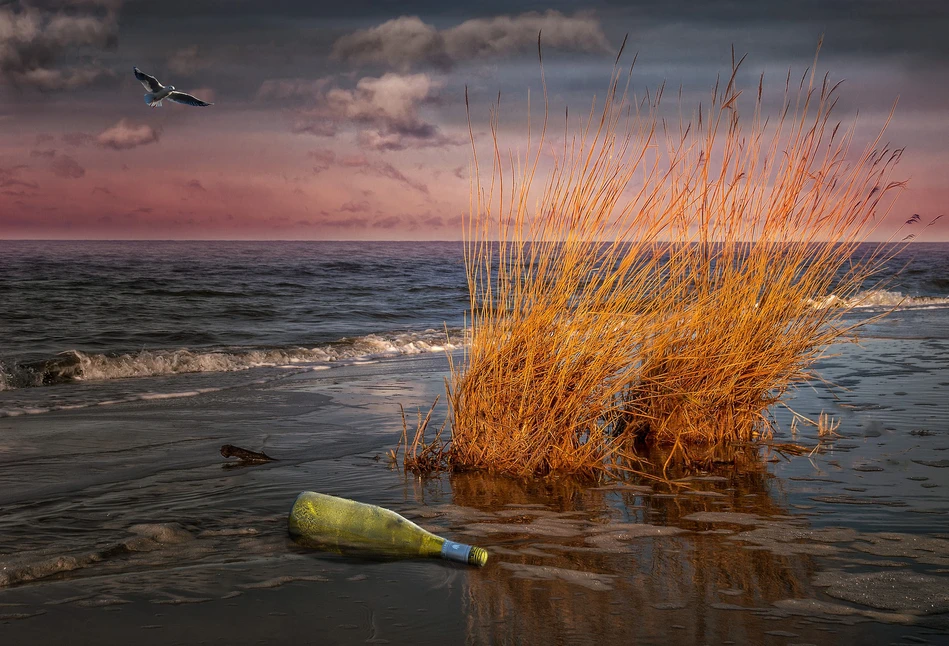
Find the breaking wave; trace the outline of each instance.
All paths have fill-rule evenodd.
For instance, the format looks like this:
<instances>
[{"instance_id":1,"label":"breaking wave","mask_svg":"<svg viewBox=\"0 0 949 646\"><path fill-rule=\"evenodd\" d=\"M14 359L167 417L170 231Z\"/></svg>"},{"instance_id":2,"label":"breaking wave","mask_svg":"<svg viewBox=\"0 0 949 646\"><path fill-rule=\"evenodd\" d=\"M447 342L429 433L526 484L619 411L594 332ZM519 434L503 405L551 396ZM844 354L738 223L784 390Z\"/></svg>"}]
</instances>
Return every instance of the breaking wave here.
<instances>
[{"instance_id":1,"label":"breaking wave","mask_svg":"<svg viewBox=\"0 0 949 646\"><path fill-rule=\"evenodd\" d=\"M440 331L430 330L392 334L371 334L314 347L252 348L149 350L118 355L98 354L69 350L48 359L6 367L0 362L0 391L79 381L104 380L175 375L188 373L229 372L261 367L305 367L309 364L315 369L343 360L439 352L460 348L461 331Z\"/></svg>"},{"instance_id":2,"label":"breaking wave","mask_svg":"<svg viewBox=\"0 0 949 646\"><path fill-rule=\"evenodd\" d=\"M909 296L897 291L879 290L868 290L859 293L851 298L841 298L836 295L832 294L821 300L812 300L811 303L818 309L833 307L864 308L920 308L949 307L949 297Z\"/></svg>"}]
</instances>

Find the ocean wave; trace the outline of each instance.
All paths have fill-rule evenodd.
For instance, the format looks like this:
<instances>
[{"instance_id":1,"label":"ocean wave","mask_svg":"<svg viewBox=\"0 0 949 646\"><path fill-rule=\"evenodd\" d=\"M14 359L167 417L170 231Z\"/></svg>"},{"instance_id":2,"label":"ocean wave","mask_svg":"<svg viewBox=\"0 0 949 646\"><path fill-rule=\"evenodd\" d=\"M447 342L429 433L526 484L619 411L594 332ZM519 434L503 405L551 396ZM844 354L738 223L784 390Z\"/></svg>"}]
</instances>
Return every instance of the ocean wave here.
<instances>
[{"instance_id":1,"label":"ocean wave","mask_svg":"<svg viewBox=\"0 0 949 646\"><path fill-rule=\"evenodd\" d=\"M936 307L949 307L949 297L910 296L897 291L879 290L868 290L858 293L850 298L842 298L834 294L819 300L810 300L811 304L818 309L834 307L859 308L913 308Z\"/></svg>"},{"instance_id":2,"label":"ocean wave","mask_svg":"<svg viewBox=\"0 0 949 646\"><path fill-rule=\"evenodd\" d=\"M355 338L346 338L317 347L251 348L153 350L146 350L118 355L100 354L69 350L49 359L6 367L0 362L0 391L79 381L106 380L210 372L230 372L262 367L304 367L309 364L315 367L345 360L449 351L460 346L460 331L446 331L429 330L391 334L372 334Z\"/></svg>"}]
</instances>

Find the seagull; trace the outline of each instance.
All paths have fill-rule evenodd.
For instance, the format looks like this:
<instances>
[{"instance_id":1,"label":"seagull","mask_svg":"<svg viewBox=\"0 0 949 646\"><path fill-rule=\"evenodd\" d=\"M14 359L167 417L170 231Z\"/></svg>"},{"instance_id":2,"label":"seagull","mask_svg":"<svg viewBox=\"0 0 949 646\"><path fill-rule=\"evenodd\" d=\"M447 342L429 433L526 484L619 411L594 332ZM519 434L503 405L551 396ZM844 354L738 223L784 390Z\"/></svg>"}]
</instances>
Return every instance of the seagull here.
<instances>
[{"instance_id":1,"label":"seagull","mask_svg":"<svg viewBox=\"0 0 949 646\"><path fill-rule=\"evenodd\" d=\"M149 92L143 96L145 101L150 107L161 107L163 98L174 102L192 106L205 107L213 104L201 100L189 94L177 91L173 85L163 86L155 77L145 74L139 68L135 67L133 69L135 76Z\"/></svg>"}]
</instances>

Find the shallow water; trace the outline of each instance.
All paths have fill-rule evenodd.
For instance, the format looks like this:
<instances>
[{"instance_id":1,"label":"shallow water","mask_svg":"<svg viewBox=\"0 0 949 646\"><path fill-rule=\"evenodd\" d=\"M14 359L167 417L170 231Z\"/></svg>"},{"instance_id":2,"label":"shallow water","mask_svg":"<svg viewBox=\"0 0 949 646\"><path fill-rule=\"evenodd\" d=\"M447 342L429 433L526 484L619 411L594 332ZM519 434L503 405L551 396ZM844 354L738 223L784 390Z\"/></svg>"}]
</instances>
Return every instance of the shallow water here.
<instances>
[{"instance_id":1,"label":"shallow water","mask_svg":"<svg viewBox=\"0 0 949 646\"><path fill-rule=\"evenodd\" d=\"M842 356L825 360L827 376L860 381L836 400L823 390L802 389L791 406L806 415L829 411L841 417L840 436L809 458L769 454L752 469L747 461L688 476L675 486L629 483L582 485L565 481L519 481L476 473L419 480L390 467L384 455L401 432L398 405L426 407L443 388L446 360L437 354L362 362L179 399L153 400L0 419L0 585L0 637L7 643L44 643L72 634L71 643L217 643L301 642L306 643L611 643L621 639L639 643L949 643L949 501L947 408L937 380L945 377L934 348L915 340L870 340L864 347L841 345ZM306 488L387 506L445 537L486 547L492 558L483 570L426 560L378 562L303 549L288 539L285 516L297 493ZM278 462L231 468L217 451L225 442L265 452ZM898 384L874 362L887 352L899 357ZM786 426L774 440L818 444L819 438L803 429L792 439Z\"/></svg>"}]
</instances>

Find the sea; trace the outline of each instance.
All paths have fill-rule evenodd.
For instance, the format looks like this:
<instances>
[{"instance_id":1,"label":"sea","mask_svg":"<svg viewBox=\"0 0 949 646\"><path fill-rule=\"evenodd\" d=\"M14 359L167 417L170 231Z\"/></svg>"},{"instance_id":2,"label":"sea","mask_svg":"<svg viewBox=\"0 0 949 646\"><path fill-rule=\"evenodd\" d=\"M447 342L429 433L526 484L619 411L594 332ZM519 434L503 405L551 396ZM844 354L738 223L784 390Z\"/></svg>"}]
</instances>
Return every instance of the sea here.
<instances>
[{"instance_id":1,"label":"sea","mask_svg":"<svg viewBox=\"0 0 949 646\"><path fill-rule=\"evenodd\" d=\"M447 356L460 356L469 301L461 242L208 242L0 241L0 644L354 644L949 644L949 243L913 243L899 250L853 300L849 320L872 319L857 335L826 349L815 367L823 379L790 391L786 407L776 407L774 436L757 448L727 447L689 469L642 471L622 480L516 479L489 473L414 475L389 457L403 433L435 403L433 428L446 418ZM301 547L287 533L287 515L297 495L307 489L383 506L448 539L484 547L491 556L483 569L424 558L392 561ZM225 443L268 454L272 462L245 465L220 453ZM800 422L829 416L822 429Z\"/></svg>"},{"instance_id":2,"label":"sea","mask_svg":"<svg viewBox=\"0 0 949 646\"><path fill-rule=\"evenodd\" d=\"M0 417L143 398L185 396L242 383L249 379L268 379L287 370L321 369L340 361L451 350L459 344L469 302L461 242L0 241ZM897 253L857 300L857 317L897 308L903 312L901 334L943 334L949 327L949 243L918 243ZM888 326L869 334L894 334Z\"/></svg>"},{"instance_id":3,"label":"sea","mask_svg":"<svg viewBox=\"0 0 949 646\"><path fill-rule=\"evenodd\" d=\"M0 416L31 413L140 398L183 396L281 375L288 370L322 369L337 362L378 356L438 352L454 347L469 303L461 243L294 242L118 242L0 241Z\"/></svg>"}]
</instances>

